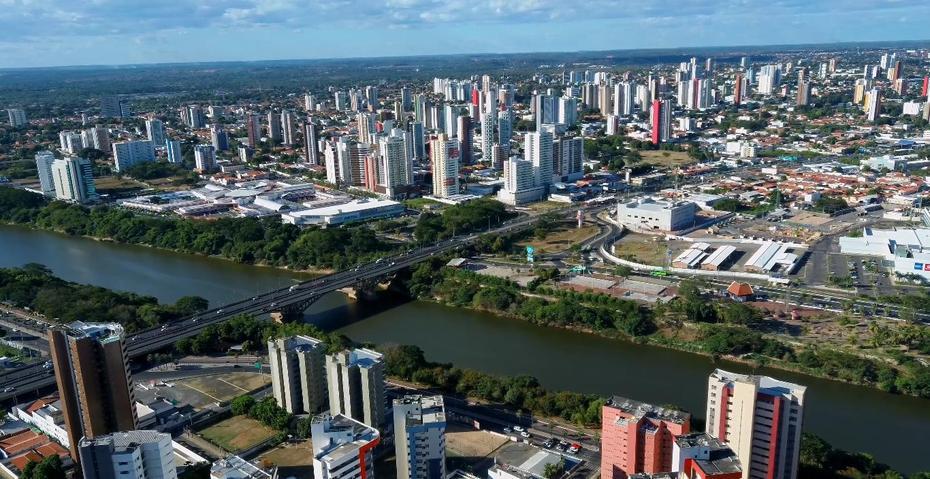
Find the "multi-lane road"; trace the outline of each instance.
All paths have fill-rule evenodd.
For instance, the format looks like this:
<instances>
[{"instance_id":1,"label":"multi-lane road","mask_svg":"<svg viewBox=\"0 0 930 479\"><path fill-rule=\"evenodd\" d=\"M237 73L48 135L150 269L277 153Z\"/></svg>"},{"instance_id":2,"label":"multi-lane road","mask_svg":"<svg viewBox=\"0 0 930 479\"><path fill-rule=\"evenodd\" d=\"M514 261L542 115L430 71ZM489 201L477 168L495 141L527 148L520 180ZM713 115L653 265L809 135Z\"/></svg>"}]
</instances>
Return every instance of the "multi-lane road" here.
<instances>
[{"instance_id":1,"label":"multi-lane road","mask_svg":"<svg viewBox=\"0 0 930 479\"><path fill-rule=\"evenodd\" d=\"M344 288L356 286L366 281L387 277L402 269L419 263L435 255L443 254L471 243L484 234L508 234L532 226L538 220L538 215L527 215L508 221L496 228L455 237L433 245L416 249L355 268L320 277L198 313L161 326L139 332L127 338L127 352L130 357L140 357L171 345L182 339L194 336L210 325L219 324L239 315L260 315L283 309L293 305L307 305L329 293ZM21 394L34 392L54 384L54 371L43 362L9 371L0 376L0 401L4 401Z\"/></svg>"}]
</instances>

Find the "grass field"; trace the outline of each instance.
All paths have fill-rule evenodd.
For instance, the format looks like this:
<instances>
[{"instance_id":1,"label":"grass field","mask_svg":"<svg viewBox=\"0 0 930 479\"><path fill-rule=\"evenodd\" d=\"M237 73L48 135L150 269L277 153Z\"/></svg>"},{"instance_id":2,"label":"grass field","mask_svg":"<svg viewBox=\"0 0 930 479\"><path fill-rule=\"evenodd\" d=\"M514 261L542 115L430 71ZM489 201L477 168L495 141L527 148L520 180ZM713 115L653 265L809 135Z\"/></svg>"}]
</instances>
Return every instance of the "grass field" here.
<instances>
[{"instance_id":1,"label":"grass field","mask_svg":"<svg viewBox=\"0 0 930 479\"><path fill-rule=\"evenodd\" d=\"M420 210L437 210L447 206L442 203L432 200L424 198L413 198L413 199L404 200L404 204L409 208Z\"/></svg>"},{"instance_id":2,"label":"grass field","mask_svg":"<svg viewBox=\"0 0 930 479\"><path fill-rule=\"evenodd\" d=\"M666 167L670 167L687 165L696 162L690 157L687 152L656 150L642 150L638 152L642 157L644 163Z\"/></svg>"},{"instance_id":3,"label":"grass field","mask_svg":"<svg viewBox=\"0 0 930 479\"><path fill-rule=\"evenodd\" d=\"M147 187L145 185L129 178L121 178L114 176L102 176L94 179L95 186L98 191L112 192L116 192L142 189Z\"/></svg>"},{"instance_id":4,"label":"grass field","mask_svg":"<svg viewBox=\"0 0 930 479\"><path fill-rule=\"evenodd\" d=\"M560 228L548 234L545 239L540 240L536 238L517 244L522 248L528 245L532 245L536 250L548 253L556 253L564 251L568 249L573 245L592 237L598 232L598 228L592 225L584 226L580 229L576 228L574 224L570 224Z\"/></svg>"},{"instance_id":5,"label":"grass field","mask_svg":"<svg viewBox=\"0 0 930 479\"><path fill-rule=\"evenodd\" d=\"M640 263L652 265L665 265L668 251L668 247L666 243L654 241L652 236L631 234L626 236L619 241L616 245L614 254L618 257Z\"/></svg>"},{"instance_id":6,"label":"grass field","mask_svg":"<svg viewBox=\"0 0 930 479\"><path fill-rule=\"evenodd\" d=\"M312 465L313 461L312 443L309 439L302 442L294 444L284 444L279 446L274 449L263 454L258 458L262 463L268 466L295 466Z\"/></svg>"},{"instance_id":7,"label":"grass field","mask_svg":"<svg viewBox=\"0 0 930 479\"><path fill-rule=\"evenodd\" d=\"M234 416L199 432L202 437L228 451L233 453L247 449L275 436L276 431L264 425L258 421L244 416Z\"/></svg>"},{"instance_id":8,"label":"grass field","mask_svg":"<svg viewBox=\"0 0 930 479\"><path fill-rule=\"evenodd\" d=\"M568 205L565 203L550 201L541 201L526 205L525 208L535 212L546 212L551 211L557 209L564 208Z\"/></svg>"},{"instance_id":9,"label":"grass field","mask_svg":"<svg viewBox=\"0 0 930 479\"><path fill-rule=\"evenodd\" d=\"M189 401L196 409L210 403L228 401L238 396L255 390L265 386L270 382L268 376L257 373L241 372L195 377L176 381L176 386L193 391L200 399Z\"/></svg>"}]
</instances>

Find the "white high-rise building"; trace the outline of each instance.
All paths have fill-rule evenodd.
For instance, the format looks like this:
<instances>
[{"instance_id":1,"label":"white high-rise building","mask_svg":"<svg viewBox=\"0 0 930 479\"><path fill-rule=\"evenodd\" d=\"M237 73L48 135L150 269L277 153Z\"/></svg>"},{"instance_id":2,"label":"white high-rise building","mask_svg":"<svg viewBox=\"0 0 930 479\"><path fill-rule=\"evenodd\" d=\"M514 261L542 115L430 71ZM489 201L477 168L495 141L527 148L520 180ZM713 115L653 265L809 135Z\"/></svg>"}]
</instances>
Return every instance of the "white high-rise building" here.
<instances>
[{"instance_id":1,"label":"white high-rise building","mask_svg":"<svg viewBox=\"0 0 930 479\"><path fill-rule=\"evenodd\" d=\"M364 143L368 144L372 143L376 134L376 118L374 114L367 112L361 112L356 115L358 135L358 141Z\"/></svg>"},{"instance_id":2,"label":"white high-rise building","mask_svg":"<svg viewBox=\"0 0 930 479\"><path fill-rule=\"evenodd\" d=\"M577 112L578 102L577 98L571 97L562 97L558 99L558 123L560 123L570 127L577 123Z\"/></svg>"},{"instance_id":3,"label":"white high-rise building","mask_svg":"<svg viewBox=\"0 0 930 479\"><path fill-rule=\"evenodd\" d=\"M273 142L281 142L282 138L282 134L281 123L273 111L267 113L267 126L268 138Z\"/></svg>"},{"instance_id":4,"label":"white high-rise building","mask_svg":"<svg viewBox=\"0 0 930 479\"><path fill-rule=\"evenodd\" d=\"M542 186L546 188L552 184L553 160L553 137L551 133L547 131L538 131L525 133L525 143L524 148L526 160L531 161L534 167L535 179L536 186Z\"/></svg>"},{"instance_id":5,"label":"white high-rise building","mask_svg":"<svg viewBox=\"0 0 930 479\"><path fill-rule=\"evenodd\" d=\"M195 168L204 173L213 171L216 167L216 149L211 145L196 145L194 150L195 160Z\"/></svg>"},{"instance_id":6,"label":"white high-rise building","mask_svg":"<svg viewBox=\"0 0 930 479\"><path fill-rule=\"evenodd\" d=\"M326 395L325 343L313 337L299 335L286 338L268 340L268 353L271 370L273 394L279 406L293 414L316 413L328 406Z\"/></svg>"},{"instance_id":7,"label":"white high-rise building","mask_svg":"<svg viewBox=\"0 0 930 479\"><path fill-rule=\"evenodd\" d=\"M482 159L486 161L490 160L492 149L494 144L497 143L496 130L497 117L496 113L487 113L482 116L481 121L482 149Z\"/></svg>"},{"instance_id":8,"label":"white high-rise building","mask_svg":"<svg viewBox=\"0 0 930 479\"><path fill-rule=\"evenodd\" d=\"M445 447L446 418L442 396L407 396L393 401L393 417L397 479L446 479Z\"/></svg>"},{"instance_id":9,"label":"white high-rise building","mask_svg":"<svg viewBox=\"0 0 930 479\"><path fill-rule=\"evenodd\" d=\"M305 111L309 113L315 109L316 104L315 99L313 95L309 93L304 95L304 107Z\"/></svg>"},{"instance_id":10,"label":"white high-rise building","mask_svg":"<svg viewBox=\"0 0 930 479\"><path fill-rule=\"evenodd\" d=\"M151 141L153 145L163 145L165 142L165 132L163 122L155 118L151 119L147 119L145 123L147 138Z\"/></svg>"},{"instance_id":11,"label":"white high-rise building","mask_svg":"<svg viewBox=\"0 0 930 479\"><path fill-rule=\"evenodd\" d=\"M444 120L444 129L445 133L448 138L454 138L457 136L458 118L461 114L461 105L453 105L447 104L444 108L444 112L443 116Z\"/></svg>"},{"instance_id":12,"label":"white high-rise building","mask_svg":"<svg viewBox=\"0 0 930 479\"><path fill-rule=\"evenodd\" d=\"M351 350L346 350L326 356L326 372L330 413L344 415L372 427L380 427L385 421L386 398L385 391L383 358L381 354L367 349L356 348Z\"/></svg>"},{"instance_id":13,"label":"white high-rise building","mask_svg":"<svg viewBox=\"0 0 930 479\"><path fill-rule=\"evenodd\" d=\"M140 140L138 141L126 141L113 143L112 146L116 171L124 171L136 164L154 161L155 157L153 143L149 140Z\"/></svg>"},{"instance_id":14,"label":"white high-rise building","mask_svg":"<svg viewBox=\"0 0 930 479\"><path fill-rule=\"evenodd\" d=\"M393 198L399 196L403 188L413 184L413 167L412 160L408 153L407 143L404 136L397 136L393 135L388 137L381 137L379 144L379 149L381 166L380 170L384 176L380 182L385 188L388 196Z\"/></svg>"},{"instance_id":15,"label":"white high-rise building","mask_svg":"<svg viewBox=\"0 0 930 479\"><path fill-rule=\"evenodd\" d=\"M346 416L325 414L313 418L311 425L311 435L312 439L314 479L374 479L374 449L380 442L380 435L378 430Z\"/></svg>"},{"instance_id":16,"label":"white high-rise building","mask_svg":"<svg viewBox=\"0 0 930 479\"><path fill-rule=\"evenodd\" d=\"M82 203L94 200L98 198L93 177L92 161L78 157L67 157L52 161L51 170L55 191L55 197L60 200Z\"/></svg>"},{"instance_id":17,"label":"white high-rise building","mask_svg":"<svg viewBox=\"0 0 930 479\"><path fill-rule=\"evenodd\" d=\"M535 168L531 161L514 157L502 162L504 186L497 194L497 199L503 203L510 205L521 205L541 200L545 195L545 187L536 184Z\"/></svg>"},{"instance_id":18,"label":"white high-rise building","mask_svg":"<svg viewBox=\"0 0 930 479\"><path fill-rule=\"evenodd\" d=\"M165 144L167 152L167 158L169 163L175 164L179 164L183 163L183 157L182 153L181 142L177 140L172 140L168 139Z\"/></svg>"},{"instance_id":19,"label":"white high-rise building","mask_svg":"<svg viewBox=\"0 0 930 479\"><path fill-rule=\"evenodd\" d=\"M717 369L710 375L708 383L706 433L716 438L730 447L743 465L743 479L793 479L797 477L805 395L806 387L764 376L737 374Z\"/></svg>"},{"instance_id":20,"label":"white high-rise building","mask_svg":"<svg viewBox=\"0 0 930 479\"><path fill-rule=\"evenodd\" d=\"M553 164L555 168L553 172L554 179L558 181L576 181L584 176L584 171L583 167L584 159L584 139L580 137L571 138L563 137L553 141Z\"/></svg>"},{"instance_id":21,"label":"white high-rise building","mask_svg":"<svg viewBox=\"0 0 930 479\"><path fill-rule=\"evenodd\" d=\"M757 91L763 95L772 95L777 87L779 86L781 79L781 71L777 65L765 65L758 74L758 82Z\"/></svg>"},{"instance_id":22,"label":"white high-rise building","mask_svg":"<svg viewBox=\"0 0 930 479\"><path fill-rule=\"evenodd\" d=\"M7 109L8 118L11 127L16 128L23 126L25 126L28 122L25 111L21 109L12 108L14 109Z\"/></svg>"},{"instance_id":23,"label":"white high-rise building","mask_svg":"<svg viewBox=\"0 0 930 479\"><path fill-rule=\"evenodd\" d=\"M56 159L53 152L49 151L40 151L35 156L38 176L40 181L40 188L43 194L48 197L56 197L55 185L53 180L52 165Z\"/></svg>"},{"instance_id":24,"label":"white high-rise building","mask_svg":"<svg viewBox=\"0 0 930 479\"><path fill-rule=\"evenodd\" d=\"M70 131L63 131L59 133L60 147L65 152L74 155L80 153L85 146L84 143L84 138L81 133Z\"/></svg>"},{"instance_id":25,"label":"white high-rise building","mask_svg":"<svg viewBox=\"0 0 930 479\"><path fill-rule=\"evenodd\" d=\"M459 176L460 147L458 139L449 139L445 134L441 134L435 139L431 140L430 147L432 168L433 196L443 198L459 194Z\"/></svg>"},{"instance_id":26,"label":"white high-rise building","mask_svg":"<svg viewBox=\"0 0 930 479\"><path fill-rule=\"evenodd\" d=\"M511 110L503 110L503 111L498 112L497 126L498 124L498 143L508 151L510 147L510 142L513 135L513 119Z\"/></svg>"},{"instance_id":27,"label":"white high-rise building","mask_svg":"<svg viewBox=\"0 0 930 479\"><path fill-rule=\"evenodd\" d=\"M281 113L280 118L282 133L282 144L290 146L295 144L295 121L296 119L293 113L289 110L283 110Z\"/></svg>"},{"instance_id":28,"label":"white high-rise building","mask_svg":"<svg viewBox=\"0 0 930 479\"><path fill-rule=\"evenodd\" d=\"M881 103L881 93L879 89L873 87L867 95L866 104L867 120L873 123L877 121L880 116L882 104Z\"/></svg>"},{"instance_id":29,"label":"white high-rise building","mask_svg":"<svg viewBox=\"0 0 930 479\"><path fill-rule=\"evenodd\" d=\"M171 435L149 430L137 430L135 431L117 432L91 439L82 438L79 445L80 464L84 479L178 479Z\"/></svg>"}]
</instances>

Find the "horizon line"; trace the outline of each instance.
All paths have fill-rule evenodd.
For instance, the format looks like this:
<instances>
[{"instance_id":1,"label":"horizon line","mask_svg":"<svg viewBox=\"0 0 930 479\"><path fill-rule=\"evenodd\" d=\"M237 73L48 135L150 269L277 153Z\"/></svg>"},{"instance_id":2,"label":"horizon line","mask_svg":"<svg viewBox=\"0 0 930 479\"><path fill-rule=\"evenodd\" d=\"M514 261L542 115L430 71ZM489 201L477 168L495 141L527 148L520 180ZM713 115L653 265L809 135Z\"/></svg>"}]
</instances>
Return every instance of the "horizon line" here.
<instances>
[{"instance_id":1,"label":"horizon line","mask_svg":"<svg viewBox=\"0 0 930 479\"><path fill-rule=\"evenodd\" d=\"M756 48L772 48L787 47L808 49L823 46L876 46L890 44L927 43L930 48L930 38L925 39L844 41L834 42L760 44L684 46L652 48L634 48L574 50L524 51L506 52L442 53L411 55L354 56L336 57L261 59L188 61L170 62L130 63L53 65L22 67L0 67L0 72L11 71L70 69L112 68L145 67L220 64L283 62L313 62L349 60L374 60L482 56L509 55L542 55L629 52L641 51L646 52L670 52L694 50Z\"/></svg>"}]
</instances>

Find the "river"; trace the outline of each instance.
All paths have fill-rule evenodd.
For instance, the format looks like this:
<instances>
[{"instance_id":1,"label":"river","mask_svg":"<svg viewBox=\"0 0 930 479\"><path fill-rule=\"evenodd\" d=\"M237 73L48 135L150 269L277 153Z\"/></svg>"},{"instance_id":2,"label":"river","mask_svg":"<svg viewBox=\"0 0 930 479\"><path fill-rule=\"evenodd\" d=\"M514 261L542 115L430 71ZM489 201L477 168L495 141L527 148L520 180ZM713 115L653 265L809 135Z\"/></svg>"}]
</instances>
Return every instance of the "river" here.
<instances>
[{"instance_id":1,"label":"river","mask_svg":"<svg viewBox=\"0 0 930 479\"><path fill-rule=\"evenodd\" d=\"M416 344L424 350L428 359L499 374L536 376L545 387L606 395L616 394L656 404L675 404L703 418L705 410L706 378L716 366L747 373L746 366L730 363L713 364L710 358L656 347L638 345L585 334L534 326L525 322L429 303L390 299L380 304L355 304L337 293L326 296L308 310L308 320L325 327L336 329L355 340L375 343ZM14 227L0 226L0 267L18 266L30 262L43 263L64 279L153 296L169 303L184 295L197 295L208 298L213 306L292 283L304 276L284 271L236 264L222 260L170 253L143 247L121 245ZM762 370L769 375L808 386L804 428L845 450L869 452L878 460L907 473L927 468L917 450L924 450L925 429L930 423L930 400L886 394L876 390L779 371Z\"/></svg>"}]
</instances>

